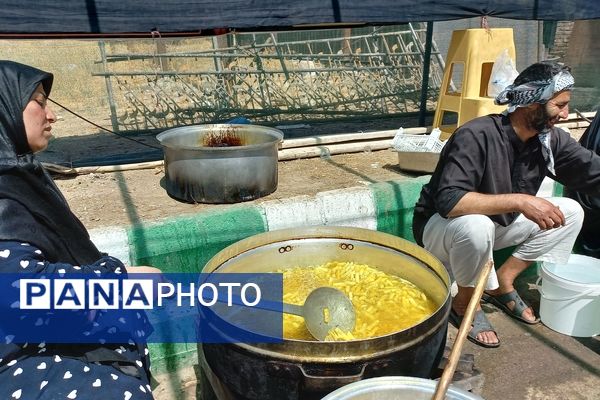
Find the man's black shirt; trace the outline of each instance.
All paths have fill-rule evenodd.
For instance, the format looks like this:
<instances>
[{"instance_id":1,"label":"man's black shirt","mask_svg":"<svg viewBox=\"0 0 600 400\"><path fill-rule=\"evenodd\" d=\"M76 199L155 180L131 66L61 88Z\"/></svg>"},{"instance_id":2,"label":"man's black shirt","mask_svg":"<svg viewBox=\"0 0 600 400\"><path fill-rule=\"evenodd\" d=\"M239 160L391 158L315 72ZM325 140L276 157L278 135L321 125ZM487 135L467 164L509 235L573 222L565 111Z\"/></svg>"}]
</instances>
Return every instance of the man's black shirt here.
<instances>
[{"instance_id":1,"label":"man's black shirt","mask_svg":"<svg viewBox=\"0 0 600 400\"><path fill-rule=\"evenodd\" d=\"M600 193L600 157L583 147L566 132L557 128L552 128L550 145L554 157L556 177L548 172L541 143L537 136L522 143L513 128L507 115L493 114L474 119L460 127L451 137L443 149L437 166L429 183L424 186L414 209L413 232L418 243L422 245L422 236L425 225L430 217L437 212L445 218L466 193L498 194L521 193L535 195L539 189L545 176L548 175L572 189L589 193ZM508 213L489 216L493 221L503 226L507 226L515 220L519 213Z\"/></svg>"}]
</instances>

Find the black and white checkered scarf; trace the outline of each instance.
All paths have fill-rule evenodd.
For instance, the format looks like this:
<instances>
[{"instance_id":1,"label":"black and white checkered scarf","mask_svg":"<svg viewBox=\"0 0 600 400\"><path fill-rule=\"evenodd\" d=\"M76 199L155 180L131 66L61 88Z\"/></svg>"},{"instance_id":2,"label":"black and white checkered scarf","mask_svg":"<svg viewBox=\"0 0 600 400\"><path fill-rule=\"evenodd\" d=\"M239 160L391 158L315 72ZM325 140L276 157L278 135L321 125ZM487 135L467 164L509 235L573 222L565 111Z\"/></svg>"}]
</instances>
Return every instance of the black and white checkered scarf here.
<instances>
[{"instance_id":1,"label":"black and white checkered scarf","mask_svg":"<svg viewBox=\"0 0 600 400\"><path fill-rule=\"evenodd\" d=\"M498 105L508 105L508 113L511 113L520 107L527 106L534 103L539 103L544 104L558 92L571 89L574 84L574 77L566 70L562 70L550 79L529 82L516 86L512 84L508 86L500 93L496 97L494 102Z\"/></svg>"},{"instance_id":2,"label":"black and white checkered scarf","mask_svg":"<svg viewBox=\"0 0 600 400\"><path fill-rule=\"evenodd\" d=\"M513 84L508 86L500 93L495 97L495 103L499 105L507 104L508 106L506 113L513 113L517 108L527 106L534 103L544 104L549 100L557 93L564 90L570 90L574 85L574 79L568 70L564 69L555 75L551 79L528 82L517 86ZM539 133L538 137L542 145L547 166L548 171L555 175L554 162L552 151L550 147L551 130L545 130Z\"/></svg>"}]
</instances>

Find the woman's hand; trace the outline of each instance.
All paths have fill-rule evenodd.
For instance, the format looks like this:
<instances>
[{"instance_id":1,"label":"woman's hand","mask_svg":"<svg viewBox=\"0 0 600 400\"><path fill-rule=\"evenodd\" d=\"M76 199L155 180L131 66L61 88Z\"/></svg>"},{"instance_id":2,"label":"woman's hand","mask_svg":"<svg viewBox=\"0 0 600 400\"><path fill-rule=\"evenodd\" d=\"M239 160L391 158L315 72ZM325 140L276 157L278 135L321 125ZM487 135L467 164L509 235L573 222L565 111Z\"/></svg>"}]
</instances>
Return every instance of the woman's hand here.
<instances>
[{"instance_id":1,"label":"woman's hand","mask_svg":"<svg viewBox=\"0 0 600 400\"><path fill-rule=\"evenodd\" d=\"M127 273L161 273L163 272L159 269L155 267L149 266L125 266Z\"/></svg>"},{"instance_id":2,"label":"woman's hand","mask_svg":"<svg viewBox=\"0 0 600 400\"><path fill-rule=\"evenodd\" d=\"M126 270L128 274L157 274L154 276L148 276L156 283L166 283L170 281L163 275L161 270L155 267L149 266L125 266Z\"/></svg>"}]
</instances>

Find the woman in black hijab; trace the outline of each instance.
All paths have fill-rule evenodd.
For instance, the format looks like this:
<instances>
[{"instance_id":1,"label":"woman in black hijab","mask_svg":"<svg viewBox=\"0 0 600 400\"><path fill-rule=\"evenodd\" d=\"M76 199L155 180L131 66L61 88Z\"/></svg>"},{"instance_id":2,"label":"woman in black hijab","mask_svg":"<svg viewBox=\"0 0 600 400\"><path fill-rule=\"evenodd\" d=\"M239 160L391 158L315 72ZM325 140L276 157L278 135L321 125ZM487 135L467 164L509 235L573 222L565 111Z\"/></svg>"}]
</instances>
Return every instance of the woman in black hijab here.
<instances>
[{"instance_id":1,"label":"woman in black hijab","mask_svg":"<svg viewBox=\"0 0 600 400\"><path fill-rule=\"evenodd\" d=\"M0 272L13 274L120 273L127 274L127 269L119 260L101 253L90 240L88 232L71 210L56 185L33 154L38 151L45 149L51 136L51 125L57 118L47 104L53 81L53 75L29 66L9 61L0 61ZM82 344L20 343L11 335L2 334L0 338L0 399L153 399L149 382L149 360L147 348L132 341L124 344ZM87 329L87 325L98 326L98 319L103 314L87 313L81 322L81 326L63 326L59 329ZM40 329L39 325L52 323L51 319L31 321L31 329ZM23 314L22 323L28 323L27 314ZM5 309L0 311L5 316L12 311ZM148 268L140 272L150 272Z\"/></svg>"}]
</instances>

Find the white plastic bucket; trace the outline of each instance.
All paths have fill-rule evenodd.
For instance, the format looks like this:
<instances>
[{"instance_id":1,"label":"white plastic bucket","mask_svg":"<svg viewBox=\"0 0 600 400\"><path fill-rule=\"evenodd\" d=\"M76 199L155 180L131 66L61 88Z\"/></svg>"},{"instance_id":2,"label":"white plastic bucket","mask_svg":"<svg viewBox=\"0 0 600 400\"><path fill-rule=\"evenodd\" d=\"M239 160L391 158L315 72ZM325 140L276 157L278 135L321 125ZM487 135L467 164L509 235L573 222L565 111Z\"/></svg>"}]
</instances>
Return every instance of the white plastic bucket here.
<instances>
[{"instance_id":1,"label":"white plastic bucket","mask_svg":"<svg viewBox=\"0 0 600 400\"><path fill-rule=\"evenodd\" d=\"M560 333L576 337L590 337L600 334L600 260L595 258L572 254L567 264L562 264L543 262L541 268L541 287L538 279L538 289L541 293L540 312L541 321L550 328Z\"/></svg>"}]
</instances>

